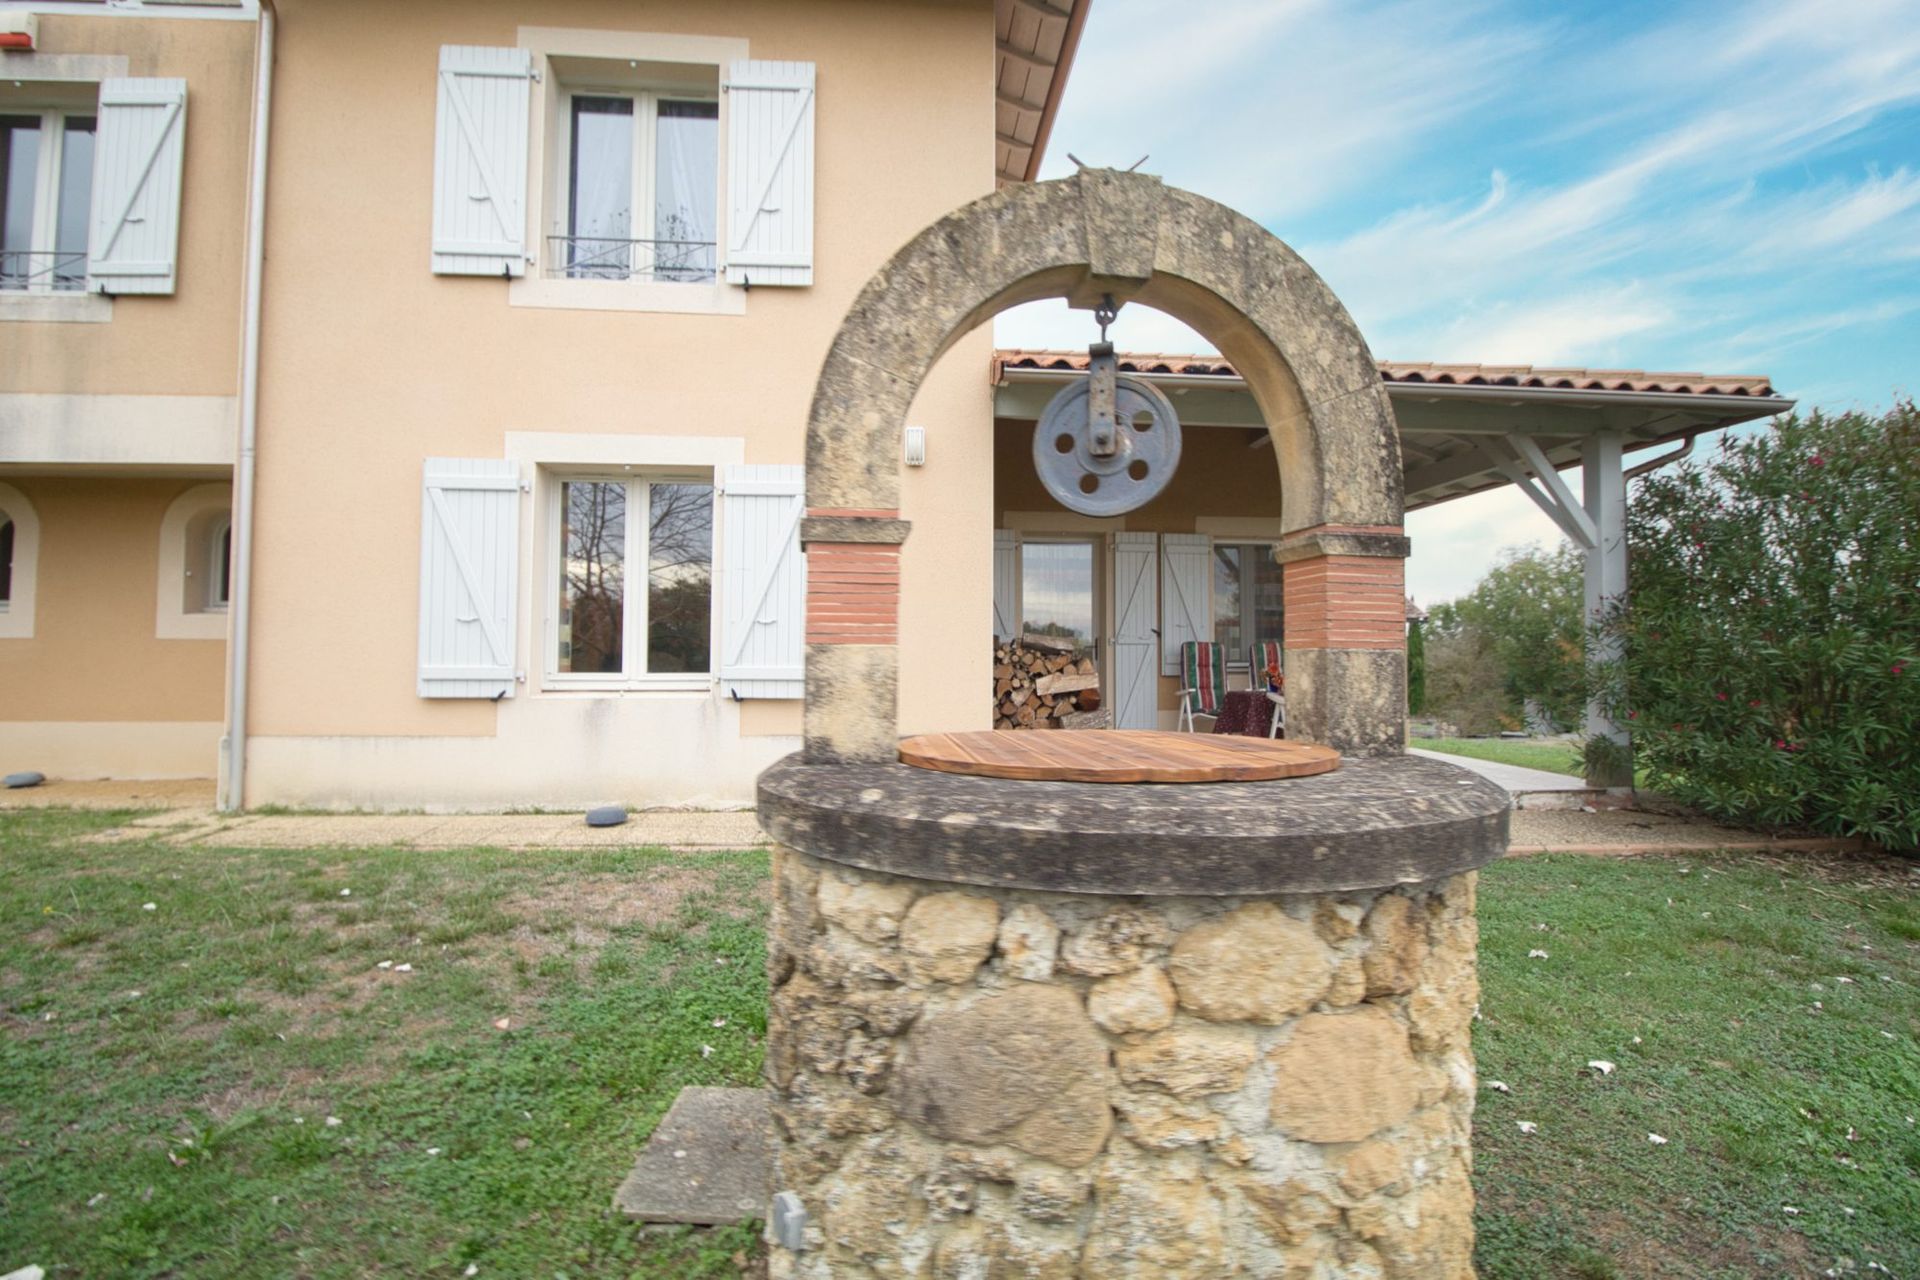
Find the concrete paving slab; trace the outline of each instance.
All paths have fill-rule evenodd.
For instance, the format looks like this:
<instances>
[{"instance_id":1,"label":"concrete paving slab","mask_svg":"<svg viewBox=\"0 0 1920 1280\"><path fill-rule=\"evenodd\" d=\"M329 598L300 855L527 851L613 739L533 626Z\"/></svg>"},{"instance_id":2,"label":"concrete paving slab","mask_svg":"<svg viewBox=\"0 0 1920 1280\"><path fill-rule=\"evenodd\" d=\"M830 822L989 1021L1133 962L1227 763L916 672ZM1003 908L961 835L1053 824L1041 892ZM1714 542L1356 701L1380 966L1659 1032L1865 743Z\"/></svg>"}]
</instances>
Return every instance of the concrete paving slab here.
<instances>
[{"instance_id":1,"label":"concrete paving slab","mask_svg":"<svg viewBox=\"0 0 1920 1280\"><path fill-rule=\"evenodd\" d=\"M1558 773L1416 748L1409 748L1409 754L1462 767L1489 779L1516 794L1535 792L1578 792L1590 790L1582 779Z\"/></svg>"},{"instance_id":2,"label":"concrete paving slab","mask_svg":"<svg viewBox=\"0 0 1920 1280\"><path fill-rule=\"evenodd\" d=\"M766 1092L755 1088L684 1087L615 1194L616 1208L642 1222L720 1225L764 1217L771 1194L771 1114Z\"/></svg>"}]
</instances>

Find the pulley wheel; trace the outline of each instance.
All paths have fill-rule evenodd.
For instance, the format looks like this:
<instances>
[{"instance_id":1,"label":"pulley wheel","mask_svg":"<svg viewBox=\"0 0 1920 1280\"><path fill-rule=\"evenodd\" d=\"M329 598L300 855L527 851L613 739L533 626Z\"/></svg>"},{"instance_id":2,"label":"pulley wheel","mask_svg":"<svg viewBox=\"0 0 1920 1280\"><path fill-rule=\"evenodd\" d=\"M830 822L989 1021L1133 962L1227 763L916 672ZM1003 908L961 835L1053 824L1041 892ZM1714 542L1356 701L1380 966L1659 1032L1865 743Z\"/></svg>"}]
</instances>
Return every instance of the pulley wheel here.
<instances>
[{"instance_id":1,"label":"pulley wheel","mask_svg":"<svg viewBox=\"0 0 1920 1280\"><path fill-rule=\"evenodd\" d=\"M1123 375L1115 379L1115 448L1105 457L1092 453L1087 406L1090 379L1080 379L1057 394L1044 411L1034 433L1033 452L1036 472L1049 493L1067 509L1088 516L1114 516L1140 508L1162 492L1171 480L1181 457L1181 427L1173 406L1163 393L1146 381Z\"/></svg>"}]
</instances>

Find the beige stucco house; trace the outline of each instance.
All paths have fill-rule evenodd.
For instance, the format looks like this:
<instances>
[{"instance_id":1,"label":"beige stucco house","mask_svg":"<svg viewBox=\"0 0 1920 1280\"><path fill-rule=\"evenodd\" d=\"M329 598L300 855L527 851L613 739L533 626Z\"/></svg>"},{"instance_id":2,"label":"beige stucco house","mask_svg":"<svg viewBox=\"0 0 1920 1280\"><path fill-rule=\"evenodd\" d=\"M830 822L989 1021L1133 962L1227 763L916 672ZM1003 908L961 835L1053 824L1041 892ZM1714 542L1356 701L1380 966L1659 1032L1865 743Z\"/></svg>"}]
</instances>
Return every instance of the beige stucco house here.
<instances>
[{"instance_id":1,"label":"beige stucco house","mask_svg":"<svg viewBox=\"0 0 1920 1280\"><path fill-rule=\"evenodd\" d=\"M747 803L757 772L798 745L804 650L803 463L806 411L830 340L861 285L921 228L956 207L1036 174L1089 0L721 0L701 5L593 0L230 0L0 1L0 173L6 181L0 293L0 767L71 777L219 776L224 803L386 807ZM1178 357L1134 362L1171 394L1191 429L1178 481L1151 506L1107 521L1076 517L1049 499L1031 473L1032 422L1074 365L1071 353L995 353L985 326L949 350L923 384L908 421L924 430L924 460L903 470L902 730L987 727L993 635L1050 624L1081 637L1123 726L1171 726L1179 639L1279 639L1279 479L1258 412L1230 367ZM1533 475L1542 502L1556 502L1557 467L1674 439L1780 407L1764 379L1382 366L1401 425L1410 506Z\"/></svg>"}]
</instances>

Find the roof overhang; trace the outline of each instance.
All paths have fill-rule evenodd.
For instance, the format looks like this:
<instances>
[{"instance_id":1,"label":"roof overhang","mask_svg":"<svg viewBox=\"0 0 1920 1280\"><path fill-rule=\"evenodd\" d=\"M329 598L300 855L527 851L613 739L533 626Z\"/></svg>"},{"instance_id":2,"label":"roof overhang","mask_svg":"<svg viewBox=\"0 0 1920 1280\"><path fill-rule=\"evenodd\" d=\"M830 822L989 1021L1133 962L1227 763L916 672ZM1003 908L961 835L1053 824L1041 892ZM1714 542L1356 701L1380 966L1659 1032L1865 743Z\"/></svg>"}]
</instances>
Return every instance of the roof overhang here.
<instances>
[{"instance_id":1,"label":"roof overhang","mask_svg":"<svg viewBox=\"0 0 1920 1280\"><path fill-rule=\"evenodd\" d=\"M1510 481L1481 447L1485 437L1526 435L1557 469L1579 464L1582 442L1599 431L1622 434L1628 451L1642 450L1788 411L1796 402L1776 394L1765 378L1584 370L1500 370L1495 376L1519 382L1545 374L1567 386L1502 385L1495 382L1439 382L1423 380L1434 367L1383 362L1382 377L1399 426L1408 511L1507 485ZM1250 449L1270 444L1263 419L1243 380L1216 357L1122 357L1120 371L1145 378L1172 396L1183 425L1245 429ZM997 353L994 363L996 417L1036 420L1060 385L1083 375L1084 353Z\"/></svg>"},{"instance_id":2,"label":"roof overhang","mask_svg":"<svg viewBox=\"0 0 1920 1280\"><path fill-rule=\"evenodd\" d=\"M1036 179L1092 0L995 0L995 155L998 186Z\"/></svg>"}]
</instances>

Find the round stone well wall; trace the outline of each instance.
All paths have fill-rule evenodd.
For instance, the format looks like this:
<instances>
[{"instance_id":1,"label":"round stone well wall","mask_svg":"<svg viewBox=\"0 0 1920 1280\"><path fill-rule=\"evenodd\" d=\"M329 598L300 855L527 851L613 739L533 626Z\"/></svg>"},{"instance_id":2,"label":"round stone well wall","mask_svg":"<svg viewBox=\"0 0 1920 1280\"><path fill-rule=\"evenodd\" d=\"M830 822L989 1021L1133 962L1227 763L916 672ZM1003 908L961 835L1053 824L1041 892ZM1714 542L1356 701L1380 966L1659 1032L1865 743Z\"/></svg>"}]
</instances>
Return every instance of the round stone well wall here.
<instances>
[{"instance_id":1,"label":"round stone well wall","mask_svg":"<svg viewBox=\"0 0 1920 1280\"><path fill-rule=\"evenodd\" d=\"M806 1215L795 1248L773 1247L775 1278L941 1277L1458 1277L1471 1275L1470 1117L1475 1091L1469 1031L1476 1002L1474 869L1505 851L1508 801L1503 790L1447 765L1395 758L1353 761L1326 776L1269 783L1139 786L994 781L891 766L777 766L762 779L761 816L776 838L768 1068L776 1121L775 1189L796 1195Z\"/></svg>"}]
</instances>

